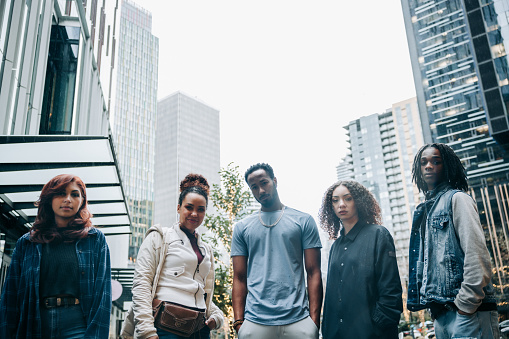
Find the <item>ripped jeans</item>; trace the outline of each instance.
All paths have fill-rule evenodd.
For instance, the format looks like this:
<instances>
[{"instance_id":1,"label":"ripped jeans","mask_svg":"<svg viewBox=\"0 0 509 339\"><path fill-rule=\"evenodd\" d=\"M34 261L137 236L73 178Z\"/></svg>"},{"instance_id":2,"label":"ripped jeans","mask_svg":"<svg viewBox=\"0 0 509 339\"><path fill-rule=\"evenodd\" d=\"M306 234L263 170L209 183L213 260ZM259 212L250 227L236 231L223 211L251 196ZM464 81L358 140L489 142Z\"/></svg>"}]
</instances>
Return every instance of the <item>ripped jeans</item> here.
<instances>
[{"instance_id":1,"label":"ripped jeans","mask_svg":"<svg viewBox=\"0 0 509 339\"><path fill-rule=\"evenodd\" d=\"M499 339L500 335L498 321L498 311L478 311L471 315L460 315L455 309L447 312L434 321L435 333L437 339Z\"/></svg>"}]
</instances>

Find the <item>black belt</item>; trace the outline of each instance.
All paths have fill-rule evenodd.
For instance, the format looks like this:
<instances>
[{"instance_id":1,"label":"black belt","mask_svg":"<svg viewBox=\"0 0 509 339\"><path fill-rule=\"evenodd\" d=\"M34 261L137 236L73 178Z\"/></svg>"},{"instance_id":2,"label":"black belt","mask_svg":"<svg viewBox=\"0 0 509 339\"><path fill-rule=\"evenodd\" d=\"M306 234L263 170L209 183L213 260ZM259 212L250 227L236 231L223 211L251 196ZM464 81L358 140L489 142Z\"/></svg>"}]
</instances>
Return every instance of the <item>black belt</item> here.
<instances>
[{"instance_id":1,"label":"black belt","mask_svg":"<svg viewBox=\"0 0 509 339\"><path fill-rule=\"evenodd\" d=\"M70 297L47 297L49 298L45 298L42 300L42 304L47 308L51 308L63 306L72 306L80 304L80 302L78 298Z\"/></svg>"},{"instance_id":2,"label":"black belt","mask_svg":"<svg viewBox=\"0 0 509 339\"><path fill-rule=\"evenodd\" d=\"M450 303L442 304L436 303L432 303L428 305L431 315L432 319L436 319L438 318L444 314L449 311L456 311L458 310L457 306L453 303L452 302ZM476 312L481 311L496 311L497 307L496 303L492 303L486 302L488 303L481 303L481 305L477 308Z\"/></svg>"}]
</instances>

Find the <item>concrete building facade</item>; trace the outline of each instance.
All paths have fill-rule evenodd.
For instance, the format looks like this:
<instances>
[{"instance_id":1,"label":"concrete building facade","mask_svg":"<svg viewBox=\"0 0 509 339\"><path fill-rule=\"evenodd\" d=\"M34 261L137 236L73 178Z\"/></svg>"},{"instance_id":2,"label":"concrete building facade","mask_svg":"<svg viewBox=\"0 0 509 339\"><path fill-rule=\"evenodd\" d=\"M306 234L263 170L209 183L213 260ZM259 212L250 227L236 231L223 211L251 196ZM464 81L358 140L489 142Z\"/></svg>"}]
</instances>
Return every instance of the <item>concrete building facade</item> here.
<instances>
[{"instance_id":1,"label":"concrete building facade","mask_svg":"<svg viewBox=\"0 0 509 339\"><path fill-rule=\"evenodd\" d=\"M180 182L188 173L197 173L203 175L208 181L210 185L220 184L220 138L219 111L213 108L199 100L181 92L176 92L158 101L158 120L156 136L155 184L155 203L154 222L166 225L177 221L177 208ZM208 212L210 213L212 207L209 203Z\"/></svg>"}]
</instances>

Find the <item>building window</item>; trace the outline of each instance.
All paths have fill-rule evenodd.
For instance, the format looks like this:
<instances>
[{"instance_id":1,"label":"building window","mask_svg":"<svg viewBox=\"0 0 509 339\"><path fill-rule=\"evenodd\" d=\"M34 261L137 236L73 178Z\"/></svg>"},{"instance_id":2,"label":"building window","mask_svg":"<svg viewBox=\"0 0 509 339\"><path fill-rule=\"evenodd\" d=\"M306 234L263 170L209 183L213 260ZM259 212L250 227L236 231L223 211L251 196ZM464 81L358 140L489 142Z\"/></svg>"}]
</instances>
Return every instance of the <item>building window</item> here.
<instances>
[{"instance_id":1,"label":"building window","mask_svg":"<svg viewBox=\"0 0 509 339\"><path fill-rule=\"evenodd\" d=\"M49 51L41 115L40 134L71 134L71 130L76 80L78 61L78 52L80 32L80 27L63 26L53 25L51 31Z\"/></svg>"}]
</instances>

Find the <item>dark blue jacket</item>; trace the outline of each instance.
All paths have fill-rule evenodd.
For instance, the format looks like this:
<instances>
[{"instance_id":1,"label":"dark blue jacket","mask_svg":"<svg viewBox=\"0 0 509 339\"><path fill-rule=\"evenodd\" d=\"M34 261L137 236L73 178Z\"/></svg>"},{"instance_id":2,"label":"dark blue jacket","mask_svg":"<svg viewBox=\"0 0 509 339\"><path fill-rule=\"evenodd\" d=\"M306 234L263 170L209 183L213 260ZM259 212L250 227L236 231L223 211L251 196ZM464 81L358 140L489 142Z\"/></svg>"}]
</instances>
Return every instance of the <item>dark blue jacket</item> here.
<instances>
[{"instance_id":1,"label":"dark blue jacket","mask_svg":"<svg viewBox=\"0 0 509 339\"><path fill-rule=\"evenodd\" d=\"M29 240L30 233L27 233L17 241L7 275L0 302L0 338L4 339L17 338L41 338L41 330L39 304L39 285L41 252L42 244L34 243ZM84 338L108 338L110 321L111 305L111 271L109 250L103 233L92 227L87 237L76 242L76 250L79 262L80 282L80 303L88 326Z\"/></svg>"}]
</instances>

